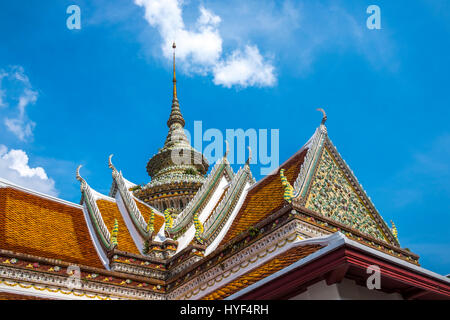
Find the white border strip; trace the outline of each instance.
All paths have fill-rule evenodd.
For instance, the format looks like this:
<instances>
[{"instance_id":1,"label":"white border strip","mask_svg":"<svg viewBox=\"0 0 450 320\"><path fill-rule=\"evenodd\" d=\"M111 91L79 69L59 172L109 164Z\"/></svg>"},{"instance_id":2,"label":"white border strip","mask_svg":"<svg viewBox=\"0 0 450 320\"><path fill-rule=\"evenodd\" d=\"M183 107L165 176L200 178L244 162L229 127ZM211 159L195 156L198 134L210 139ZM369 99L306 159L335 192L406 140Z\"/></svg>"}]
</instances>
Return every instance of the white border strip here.
<instances>
[{"instance_id":1,"label":"white border strip","mask_svg":"<svg viewBox=\"0 0 450 320\"><path fill-rule=\"evenodd\" d=\"M106 253L103 248L100 242L99 241L98 236L93 225L87 208L83 207L83 213L91 239L96 250L98 256L105 268L105 269L110 270L109 264L109 260Z\"/></svg>"},{"instance_id":2,"label":"white border strip","mask_svg":"<svg viewBox=\"0 0 450 320\"><path fill-rule=\"evenodd\" d=\"M102 300L96 297L94 298L90 298L85 296L79 297L73 294L74 293L65 294L58 292L52 293L50 292L46 293L42 291L36 289L32 287L27 289L18 287L10 287L3 283L0 283L0 292L8 293L25 296L28 296L32 298L40 298L56 300ZM87 294L93 296L101 296L98 294ZM109 297L111 300L116 298ZM35 285L38 287L41 285Z\"/></svg>"},{"instance_id":3,"label":"white border strip","mask_svg":"<svg viewBox=\"0 0 450 320\"><path fill-rule=\"evenodd\" d=\"M5 179L0 177L0 188L5 187L10 187L27 193L30 194L53 201L58 202L65 205L71 206L80 209L84 208L81 205L65 200L32 190L18 185L11 182Z\"/></svg>"}]
</instances>

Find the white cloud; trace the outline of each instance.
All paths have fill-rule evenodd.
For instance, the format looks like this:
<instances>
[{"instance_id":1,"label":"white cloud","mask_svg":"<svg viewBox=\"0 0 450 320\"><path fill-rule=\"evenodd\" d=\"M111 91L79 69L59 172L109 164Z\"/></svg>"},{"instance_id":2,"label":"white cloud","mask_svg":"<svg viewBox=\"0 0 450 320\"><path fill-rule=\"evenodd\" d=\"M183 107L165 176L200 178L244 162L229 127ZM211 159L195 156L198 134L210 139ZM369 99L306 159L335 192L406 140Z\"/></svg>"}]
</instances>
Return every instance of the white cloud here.
<instances>
[{"instance_id":1,"label":"white cloud","mask_svg":"<svg viewBox=\"0 0 450 320\"><path fill-rule=\"evenodd\" d=\"M40 167L31 168L28 163L29 159L28 155L22 150L17 150L11 149L8 153L8 149L5 145L0 145L0 177L4 178L18 185L53 196L57 196L58 192L55 188L55 181L48 177L44 169Z\"/></svg>"},{"instance_id":2,"label":"white cloud","mask_svg":"<svg viewBox=\"0 0 450 320\"><path fill-rule=\"evenodd\" d=\"M5 95L5 90L2 89L2 81L5 76L7 76L7 74L1 71L0 72L0 108L3 107L4 107L8 104L4 101Z\"/></svg>"},{"instance_id":3,"label":"white cloud","mask_svg":"<svg viewBox=\"0 0 450 320\"><path fill-rule=\"evenodd\" d=\"M21 66L15 66L10 68L6 71L0 69L0 107L8 107L7 116L4 117L3 122L7 129L15 135L21 140L24 141L32 137L35 123L27 118L26 108L36 102L39 94L33 89L29 80ZM7 89L2 88L6 84L9 88Z\"/></svg>"},{"instance_id":4,"label":"white cloud","mask_svg":"<svg viewBox=\"0 0 450 320\"><path fill-rule=\"evenodd\" d=\"M374 32L366 28L366 20L369 15L365 13L366 6L348 6L341 1L331 0L318 1L298 0L294 1L290 0L229 0L227 1L210 1L210 8L219 14L225 23L221 24L221 33L224 43L234 42L242 43L242 39L255 39L259 45L270 49L277 59L277 69L280 74L286 71L297 76L305 77L315 71L315 67L324 59L345 53L356 54L368 62L375 69L387 69L392 72L396 72L400 62L392 28L385 28L379 32Z\"/></svg>"},{"instance_id":5,"label":"white cloud","mask_svg":"<svg viewBox=\"0 0 450 320\"><path fill-rule=\"evenodd\" d=\"M206 75L212 73L214 77L214 83L228 87L235 85L243 87L252 86L272 86L275 82L274 67L261 56L256 46L246 47L244 53L239 49L235 50L228 59L224 60L222 56L223 52L223 40L219 32L219 25L222 19L203 6L199 7L200 14L196 22L195 27L190 29L186 28L182 15L182 9L180 0L135 0L135 4L145 8L145 18L150 25L158 29L162 39L161 49L166 59L172 56L171 45L174 40L177 44L177 56L185 71ZM236 73L240 71L246 72L239 77ZM256 61L250 61L255 57Z\"/></svg>"},{"instance_id":6,"label":"white cloud","mask_svg":"<svg viewBox=\"0 0 450 320\"><path fill-rule=\"evenodd\" d=\"M223 62L218 63L214 70L214 83L228 87L238 84L242 87L253 86L273 86L276 82L276 78L274 75L274 68L272 65L264 63L263 58L260 54L258 48L254 46L246 46L245 51L236 50Z\"/></svg>"}]
</instances>

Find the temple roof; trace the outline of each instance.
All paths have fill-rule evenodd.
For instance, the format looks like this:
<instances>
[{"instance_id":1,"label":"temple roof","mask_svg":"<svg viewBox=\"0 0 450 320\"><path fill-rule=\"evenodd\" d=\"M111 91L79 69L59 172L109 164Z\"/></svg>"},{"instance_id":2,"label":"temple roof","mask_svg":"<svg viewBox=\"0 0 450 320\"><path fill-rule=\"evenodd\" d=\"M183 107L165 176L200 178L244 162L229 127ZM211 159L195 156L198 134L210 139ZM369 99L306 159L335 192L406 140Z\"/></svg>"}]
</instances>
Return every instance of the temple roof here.
<instances>
[{"instance_id":1,"label":"temple roof","mask_svg":"<svg viewBox=\"0 0 450 320\"><path fill-rule=\"evenodd\" d=\"M80 183L82 196L81 205L37 193L0 180L0 249L102 269L106 272L116 272L116 285L125 286L132 284L133 290L144 286L145 278L153 285L147 289L146 297L183 299L187 298L222 299L230 297L268 277L272 277L302 259L323 249L325 240L345 237L360 244L369 250L380 252L407 264L418 265L418 256L400 247L397 236L393 234L329 139L323 120L310 140L297 152L272 173L256 183L251 173L250 158L235 174L231 169L226 153L214 166L195 195L175 218L168 209L163 214L150 205L136 198L133 192L137 185L124 178L109 159L113 182L109 196L96 192L80 175L80 166L75 177ZM125 278L142 277L139 284ZM174 115L172 126L182 124ZM0 263L11 263L4 256ZM106 275L102 281L110 282Z\"/></svg>"},{"instance_id":2,"label":"temple roof","mask_svg":"<svg viewBox=\"0 0 450 320\"><path fill-rule=\"evenodd\" d=\"M134 254L138 254L140 253L135 243L132 238L128 229L124 221L121 213L115 201L110 201L101 199L96 201L96 203L101 213L104 222L108 230L112 230L114 226L115 220L117 220L119 228L118 237L118 250L129 252Z\"/></svg>"},{"instance_id":3,"label":"temple roof","mask_svg":"<svg viewBox=\"0 0 450 320\"><path fill-rule=\"evenodd\" d=\"M84 214L81 206L44 195L9 184L5 185L0 190L0 248L17 252L53 259L63 260L68 262L100 268L104 268L95 248L87 226Z\"/></svg>"},{"instance_id":4,"label":"temple roof","mask_svg":"<svg viewBox=\"0 0 450 320\"><path fill-rule=\"evenodd\" d=\"M152 208L148 205L137 199L134 199L135 202L140 212L145 220L145 221L149 221L151 215L153 210L154 216L154 226L155 232L159 232L164 223L164 219L163 215L159 213L156 209Z\"/></svg>"},{"instance_id":5,"label":"temple roof","mask_svg":"<svg viewBox=\"0 0 450 320\"><path fill-rule=\"evenodd\" d=\"M255 225L258 222L262 220L266 217L282 208L285 204L283 197L283 188L280 182L279 172L282 168L286 169L286 175L290 183L294 182L298 174L308 149L304 147L292 157L279 167L275 173L267 176L257 183L249 190L244 202L232 224L222 241L221 245L226 243L240 233Z\"/></svg>"}]
</instances>

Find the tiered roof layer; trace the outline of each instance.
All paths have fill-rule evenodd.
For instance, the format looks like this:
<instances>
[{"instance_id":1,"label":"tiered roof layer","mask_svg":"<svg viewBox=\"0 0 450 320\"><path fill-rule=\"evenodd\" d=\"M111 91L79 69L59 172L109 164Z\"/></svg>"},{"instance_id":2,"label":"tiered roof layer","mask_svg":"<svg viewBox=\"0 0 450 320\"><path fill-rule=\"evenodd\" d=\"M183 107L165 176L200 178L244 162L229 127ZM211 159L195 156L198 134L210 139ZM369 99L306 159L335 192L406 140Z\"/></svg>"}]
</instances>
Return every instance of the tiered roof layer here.
<instances>
[{"instance_id":1,"label":"tiered roof layer","mask_svg":"<svg viewBox=\"0 0 450 320\"><path fill-rule=\"evenodd\" d=\"M0 248L17 252L34 255L46 258L62 260L68 262L101 268L103 267L90 236L82 209L38 196L7 187L8 188L0 188Z\"/></svg>"}]
</instances>

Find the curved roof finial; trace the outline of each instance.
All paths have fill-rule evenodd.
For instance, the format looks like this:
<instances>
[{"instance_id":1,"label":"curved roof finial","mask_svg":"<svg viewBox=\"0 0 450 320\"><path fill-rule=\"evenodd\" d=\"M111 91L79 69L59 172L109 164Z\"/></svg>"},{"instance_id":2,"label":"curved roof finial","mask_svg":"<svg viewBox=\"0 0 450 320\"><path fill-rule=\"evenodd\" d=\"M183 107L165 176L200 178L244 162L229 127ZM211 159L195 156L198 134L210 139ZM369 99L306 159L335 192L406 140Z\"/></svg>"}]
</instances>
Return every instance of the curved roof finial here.
<instances>
[{"instance_id":1,"label":"curved roof finial","mask_svg":"<svg viewBox=\"0 0 450 320\"><path fill-rule=\"evenodd\" d=\"M246 165L249 165L252 158L252 151L250 146L248 146L249 154L249 156L246 162Z\"/></svg>"},{"instance_id":2,"label":"curved roof finial","mask_svg":"<svg viewBox=\"0 0 450 320\"><path fill-rule=\"evenodd\" d=\"M322 112L323 116L321 124L324 125L325 125L325 123L327 120L327 116L325 111L323 110L325 109L319 108L315 110Z\"/></svg>"},{"instance_id":3,"label":"curved roof finial","mask_svg":"<svg viewBox=\"0 0 450 320\"><path fill-rule=\"evenodd\" d=\"M82 178L79 172L80 172L80 167L81 169L82 165L79 165L76 170L76 178L80 183L80 189L82 193L87 187L88 186L86 181Z\"/></svg>"},{"instance_id":4,"label":"curved roof finial","mask_svg":"<svg viewBox=\"0 0 450 320\"><path fill-rule=\"evenodd\" d=\"M113 154L111 154L108 159L108 165L110 169L115 170L116 170L116 169L113 164L112 161Z\"/></svg>"},{"instance_id":5,"label":"curved roof finial","mask_svg":"<svg viewBox=\"0 0 450 320\"><path fill-rule=\"evenodd\" d=\"M79 173L80 169L82 166L83 165L79 165L76 170L76 179L81 183L85 182L85 180L81 177Z\"/></svg>"},{"instance_id":6,"label":"curved roof finial","mask_svg":"<svg viewBox=\"0 0 450 320\"><path fill-rule=\"evenodd\" d=\"M228 158L227 157L229 153L229 144L227 140L225 140L226 148L225 155L224 153L224 158Z\"/></svg>"}]
</instances>

